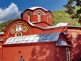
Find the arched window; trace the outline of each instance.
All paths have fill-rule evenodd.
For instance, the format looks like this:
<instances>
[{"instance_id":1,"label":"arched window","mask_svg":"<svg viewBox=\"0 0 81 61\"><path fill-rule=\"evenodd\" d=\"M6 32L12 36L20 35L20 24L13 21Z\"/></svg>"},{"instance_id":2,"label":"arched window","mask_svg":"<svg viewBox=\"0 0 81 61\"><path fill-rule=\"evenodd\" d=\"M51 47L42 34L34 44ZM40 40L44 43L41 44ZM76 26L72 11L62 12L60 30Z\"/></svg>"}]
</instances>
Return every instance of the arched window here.
<instances>
[{"instance_id":1,"label":"arched window","mask_svg":"<svg viewBox=\"0 0 81 61\"><path fill-rule=\"evenodd\" d=\"M70 61L70 50L67 46L66 51L66 60L69 61Z\"/></svg>"},{"instance_id":2,"label":"arched window","mask_svg":"<svg viewBox=\"0 0 81 61\"><path fill-rule=\"evenodd\" d=\"M75 41L77 38L77 32L73 31L72 33L72 37Z\"/></svg>"},{"instance_id":3,"label":"arched window","mask_svg":"<svg viewBox=\"0 0 81 61\"><path fill-rule=\"evenodd\" d=\"M24 61L24 60L23 56L20 56L20 61Z\"/></svg>"},{"instance_id":4,"label":"arched window","mask_svg":"<svg viewBox=\"0 0 81 61\"><path fill-rule=\"evenodd\" d=\"M51 14L47 13L47 22L49 22L50 15Z\"/></svg>"},{"instance_id":5,"label":"arched window","mask_svg":"<svg viewBox=\"0 0 81 61\"><path fill-rule=\"evenodd\" d=\"M28 11L27 16L28 16L28 20L30 23L30 13Z\"/></svg>"},{"instance_id":6,"label":"arched window","mask_svg":"<svg viewBox=\"0 0 81 61\"><path fill-rule=\"evenodd\" d=\"M16 26L16 30L17 32L22 30L22 25L21 24L17 24Z\"/></svg>"},{"instance_id":7,"label":"arched window","mask_svg":"<svg viewBox=\"0 0 81 61\"><path fill-rule=\"evenodd\" d=\"M38 22L41 22L41 18L42 12L39 11L38 14Z\"/></svg>"}]
</instances>

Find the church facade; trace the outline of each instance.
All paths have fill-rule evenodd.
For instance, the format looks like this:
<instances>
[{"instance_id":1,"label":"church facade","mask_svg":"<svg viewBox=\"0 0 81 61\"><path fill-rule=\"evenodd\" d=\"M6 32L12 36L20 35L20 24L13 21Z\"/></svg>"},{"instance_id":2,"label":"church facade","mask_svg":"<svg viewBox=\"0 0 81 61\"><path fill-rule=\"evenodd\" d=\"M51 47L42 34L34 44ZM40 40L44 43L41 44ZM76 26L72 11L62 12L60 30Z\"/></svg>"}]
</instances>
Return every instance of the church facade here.
<instances>
[{"instance_id":1,"label":"church facade","mask_svg":"<svg viewBox=\"0 0 81 61\"><path fill-rule=\"evenodd\" d=\"M25 10L21 15L21 19L19 19L15 20L8 25L4 30L4 32L0 32L0 61L79 61L81 58L81 47L80 49L81 41L81 30L80 32L81 28L79 27L73 27L66 23L65 25L62 23L59 24L55 26L52 25L52 15L51 11L44 9L46 8L38 7L32 7L30 8Z\"/></svg>"}]
</instances>

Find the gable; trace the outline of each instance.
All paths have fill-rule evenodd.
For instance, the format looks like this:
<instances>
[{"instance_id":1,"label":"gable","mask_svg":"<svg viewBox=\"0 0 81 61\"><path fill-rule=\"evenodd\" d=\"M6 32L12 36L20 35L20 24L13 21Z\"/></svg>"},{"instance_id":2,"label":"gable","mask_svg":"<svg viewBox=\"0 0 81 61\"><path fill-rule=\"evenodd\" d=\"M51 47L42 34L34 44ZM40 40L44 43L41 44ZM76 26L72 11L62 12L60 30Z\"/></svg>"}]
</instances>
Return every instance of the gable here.
<instances>
[{"instance_id":1,"label":"gable","mask_svg":"<svg viewBox=\"0 0 81 61\"><path fill-rule=\"evenodd\" d=\"M57 42L56 41L56 46L70 46L69 43L69 42L65 34L63 33L61 33L59 38Z\"/></svg>"},{"instance_id":2,"label":"gable","mask_svg":"<svg viewBox=\"0 0 81 61\"><path fill-rule=\"evenodd\" d=\"M60 38L56 44L56 46L69 46L67 42L65 40L61 39Z\"/></svg>"}]
</instances>

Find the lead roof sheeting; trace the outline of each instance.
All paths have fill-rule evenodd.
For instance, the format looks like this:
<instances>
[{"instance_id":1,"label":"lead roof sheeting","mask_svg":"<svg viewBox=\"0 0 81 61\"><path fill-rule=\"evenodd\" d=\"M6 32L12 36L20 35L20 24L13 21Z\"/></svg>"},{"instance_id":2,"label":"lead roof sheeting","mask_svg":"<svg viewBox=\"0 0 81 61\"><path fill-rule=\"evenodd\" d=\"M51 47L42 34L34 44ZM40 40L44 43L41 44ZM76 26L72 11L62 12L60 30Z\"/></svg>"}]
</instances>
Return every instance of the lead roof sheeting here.
<instances>
[{"instance_id":1,"label":"lead roof sheeting","mask_svg":"<svg viewBox=\"0 0 81 61\"><path fill-rule=\"evenodd\" d=\"M5 32L0 32L0 35L3 35L4 33Z\"/></svg>"},{"instance_id":2,"label":"lead roof sheeting","mask_svg":"<svg viewBox=\"0 0 81 61\"><path fill-rule=\"evenodd\" d=\"M45 9L45 8L37 6L34 7L31 7L28 9L33 10L34 10L38 8L41 8L47 11L49 11Z\"/></svg>"},{"instance_id":3,"label":"lead roof sheeting","mask_svg":"<svg viewBox=\"0 0 81 61\"><path fill-rule=\"evenodd\" d=\"M3 38L0 38L0 41L3 41Z\"/></svg>"},{"instance_id":4,"label":"lead roof sheeting","mask_svg":"<svg viewBox=\"0 0 81 61\"><path fill-rule=\"evenodd\" d=\"M22 36L12 37L8 38L6 42L4 43L7 44L15 44L22 43L26 43L39 42L44 42L57 41L59 37L60 33L59 31L59 33L55 33L43 34L30 35L26 36Z\"/></svg>"}]
</instances>

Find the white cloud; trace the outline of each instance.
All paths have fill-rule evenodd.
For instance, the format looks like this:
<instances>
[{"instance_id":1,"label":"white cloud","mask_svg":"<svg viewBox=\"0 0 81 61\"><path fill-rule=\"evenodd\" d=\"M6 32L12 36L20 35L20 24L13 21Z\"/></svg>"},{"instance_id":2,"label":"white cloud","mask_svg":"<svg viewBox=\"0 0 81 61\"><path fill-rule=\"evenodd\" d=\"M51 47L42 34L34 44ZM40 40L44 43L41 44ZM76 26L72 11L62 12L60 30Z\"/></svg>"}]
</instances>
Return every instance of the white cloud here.
<instances>
[{"instance_id":1,"label":"white cloud","mask_svg":"<svg viewBox=\"0 0 81 61\"><path fill-rule=\"evenodd\" d=\"M8 6L8 7L4 9L0 8L0 21L4 21L15 18L19 18L20 17L20 13L21 13L18 8L16 4L12 3Z\"/></svg>"}]
</instances>

